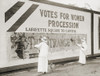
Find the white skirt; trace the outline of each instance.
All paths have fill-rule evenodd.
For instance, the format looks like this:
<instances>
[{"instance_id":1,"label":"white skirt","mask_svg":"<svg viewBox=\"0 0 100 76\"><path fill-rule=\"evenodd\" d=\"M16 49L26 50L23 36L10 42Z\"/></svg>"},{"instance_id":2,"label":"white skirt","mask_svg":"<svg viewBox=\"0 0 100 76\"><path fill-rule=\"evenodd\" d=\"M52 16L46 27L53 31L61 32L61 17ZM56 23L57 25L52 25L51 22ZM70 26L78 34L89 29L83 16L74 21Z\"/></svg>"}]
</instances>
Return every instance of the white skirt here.
<instances>
[{"instance_id":1,"label":"white skirt","mask_svg":"<svg viewBox=\"0 0 100 76\"><path fill-rule=\"evenodd\" d=\"M48 58L46 57L39 56L38 61L38 72L44 72L42 73L47 72L48 72Z\"/></svg>"},{"instance_id":2,"label":"white skirt","mask_svg":"<svg viewBox=\"0 0 100 76\"><path fill-rule=\"evenodd\" d=\"M79 63L84 64L86 64L86 57L85 53L81 50L80 49L79 61Z\"/></svg>"}]
</instances>

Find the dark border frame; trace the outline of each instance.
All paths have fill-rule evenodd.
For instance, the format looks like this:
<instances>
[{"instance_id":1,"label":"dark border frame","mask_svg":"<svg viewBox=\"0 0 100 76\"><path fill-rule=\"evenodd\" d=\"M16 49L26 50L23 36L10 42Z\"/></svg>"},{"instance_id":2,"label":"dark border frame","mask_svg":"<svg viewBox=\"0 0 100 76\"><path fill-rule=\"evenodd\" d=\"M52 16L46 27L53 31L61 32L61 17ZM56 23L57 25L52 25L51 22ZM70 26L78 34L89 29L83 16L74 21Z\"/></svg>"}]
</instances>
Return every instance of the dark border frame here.
<instances>
[{"instance_id":1,"label":"dark border frame","mask_svg":"<svg viewBox=\"0 0 100 76\"><path fill-rule=\"evenodd\" d=\"M100 27L100 17L98 17L98 22L99 20L98 25L98 38L100 38L100 33L99 35L100 31L99 29ZM98 45L99 45L98 49L100 49L100 39L98 39L98 43L99 41Z\"/></svg>"}]
</instances>

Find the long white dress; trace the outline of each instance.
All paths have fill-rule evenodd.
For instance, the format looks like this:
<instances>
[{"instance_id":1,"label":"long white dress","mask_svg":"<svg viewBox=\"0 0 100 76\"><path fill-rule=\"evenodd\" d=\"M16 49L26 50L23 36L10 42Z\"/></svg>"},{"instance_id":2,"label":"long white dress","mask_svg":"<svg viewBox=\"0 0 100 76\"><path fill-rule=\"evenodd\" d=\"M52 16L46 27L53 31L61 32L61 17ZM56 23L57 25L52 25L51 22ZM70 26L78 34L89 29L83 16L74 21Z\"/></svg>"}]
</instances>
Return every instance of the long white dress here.
<instances>
[{"instance_id":1,"label":"long white dress","mask_svg":"<svg viewBox=\"0 0 100 76\"><path fill-rule=\"evenodd\" d=\"M42 73L47 72L48 72L48 50L49 48L47 44L45 43L47 42L42 42L39 44L35 45L35 47L36 47L40 50L39 54L38 63L38 72L44 72Z\"/></svg>"},{"instance_id":2,"label":"long white dress","mask_svg":"<svg viewBox=\"0 0 100 76\"><path fill-rule=\"evenodd\" d=\"M86 64L86 55L87 45L85 41L80 45L80 49L79 58L79 63L84 64Z\"/></svg>"}]
</instances>

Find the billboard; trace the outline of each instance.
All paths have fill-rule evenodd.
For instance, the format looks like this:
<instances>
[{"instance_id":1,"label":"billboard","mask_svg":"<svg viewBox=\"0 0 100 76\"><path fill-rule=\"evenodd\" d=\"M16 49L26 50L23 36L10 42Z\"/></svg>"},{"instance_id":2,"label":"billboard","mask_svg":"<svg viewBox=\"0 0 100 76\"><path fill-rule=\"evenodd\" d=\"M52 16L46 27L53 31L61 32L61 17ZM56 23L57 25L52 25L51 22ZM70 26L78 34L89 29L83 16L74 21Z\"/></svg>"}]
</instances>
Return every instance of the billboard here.
<instances>
[{"instance_id":1,"label":"billboard","mask_svg":"<svg viewBox=\"0 0 100 76\"><path fill-rule=\"evenodd\" d=\"M49 51L49 59L56 59L67 58L72 57L79 56L79 49L76 45L76 43L80 43L80 41L82 38L86 38L86 43L87 41L88 47L87 54L91 54L91 13L89 12L72 9L58 6L54 6L52 5L28 1L30 2L18 2L7 11L6 10L5 17L5 22L7 26L6 28L7 34L7 44L8 42L7 48L9 56L9 60L24 59L38 58L37 57L38 53L38 50L34 48L34 45L40 42L40 37L45 36L49 39L48 44L50 48ZM11 14L11 11L13 11L13 14ZM36 53L37 55L35 55ZM17 9L14 9L15 8Z\"/></svg>"}]
</instances>

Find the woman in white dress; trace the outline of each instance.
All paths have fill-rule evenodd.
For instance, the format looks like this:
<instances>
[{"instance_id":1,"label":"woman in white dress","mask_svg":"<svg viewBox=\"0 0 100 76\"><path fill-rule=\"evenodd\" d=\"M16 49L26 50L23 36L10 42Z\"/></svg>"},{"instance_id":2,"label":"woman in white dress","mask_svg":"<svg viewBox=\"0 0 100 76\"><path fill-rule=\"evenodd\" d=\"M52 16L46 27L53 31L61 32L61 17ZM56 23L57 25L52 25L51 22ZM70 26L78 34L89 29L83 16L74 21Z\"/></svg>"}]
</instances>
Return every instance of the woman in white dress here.
<instances>
[{"instance_id":1,"label":"woman in white dress","mask_svg":"<svg viewBox=\"0 0 100 76\"><path fill-rule=\"evenodd\" d=\"M44 74L48 72L48 50L49 48L47 44L47 38L46 37L42 37L41 39L41 43L38 44L34 46L39 49L39 53L38 64L38 72L43 73L44 73Z\"/></svg>"},{"instance_id":2,"label":"woman in white dress","mask_svg":"<svg viewBox=\"0 0 100 76\"><path fill-rule=\"evenodd\" d=\"M79 63L84 64L86 64L86 57L87 45L85 38L84 38L82 39L81 40L81 44L76 44L78 45L80 49L79 56Z\"/></svg>"}]
</instances>

